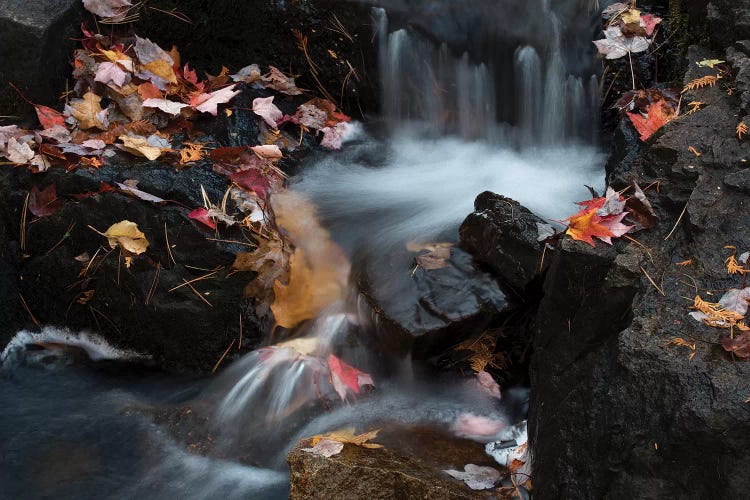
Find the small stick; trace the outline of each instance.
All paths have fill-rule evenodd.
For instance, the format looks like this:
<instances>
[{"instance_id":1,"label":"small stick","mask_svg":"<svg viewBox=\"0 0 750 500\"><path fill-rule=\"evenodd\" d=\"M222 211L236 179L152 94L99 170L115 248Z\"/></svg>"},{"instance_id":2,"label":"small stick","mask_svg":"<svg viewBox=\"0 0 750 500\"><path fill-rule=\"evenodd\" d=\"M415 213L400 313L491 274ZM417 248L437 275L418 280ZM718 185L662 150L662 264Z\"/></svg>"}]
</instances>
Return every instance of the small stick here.
<instances>
[{"instance_id":1,"label":"small stick","mask_svg":"<svg viewBox=\"0 0 750 500\"><path fill-rule=\"evenodd\" d=\"M660 288L646 271L641 265L640 267L642 271L653 286L659 291L661 295L665 296L665 292Z\"/></svg>"},{"instance_id":2,"label":"small stick","mask_svg":"<svg viewBox=\"0 0 750 500\"><path fill-rule=\"evenodd\" d=\"M539 271L540 273L543 269L543 267L545 259L547 247L546 243L543 248L543 254L542 254L540 263L539 267Z\"/></svg>"},{"instance_id":3,"label":"small stick","mask_svg":"<svg viewBox=\"0 0 750 500\"><path fill-rule=\"evenodd\" d=\"M164 222L164 231L166 246L168 254L169 257L173 264L174 265L176 265L176 261L172 253L170 243L168 238L167 227L166 222Z\"/></svg>"},{"instance_id":4,"label":"small stick","mask_svg":"<svg viewBox=\"0 0 750 500\"><path fill-rule=\"evenodd\" d=\"M222 242L229 243L233 243L248 246L250 247L257 248L257 245L255 244L244 242L233 240L228 240L216 238L212 238L206 237L205 239L212 241Z\"/></svg>"},{"instance_id":5,"label":"small stick","mask_svg":"<svg viewBox=\"0 0 750 500\"><path fill-rule=\"evenodd\" d=\"M76 225L76 222L72 222L69 226L64 234L61 239L46 252L46 255L48 255L64 242L70 235L71 232Z\"/></svg>"},{"instance_id":6,"label":"small stick","mask_svg":"<svg viewBox=\"0 0 750 500\"><path fill-rule=\"evenodd\" d=\"M632 60L632 54L629 50L628 53L630 65L632 80L632 89L635 90L636 86L634 72Z\"/></svg>"},{"instance_id":7,"label":"small stick","mask_svg":"<svg viewBox=\"0 0 750 500\"><path fill-rule=\"evenodd\" d=\"M188 287L204 302L205 302L208 306L213 307L211 303L199 292L193 287L193 285L183 278L183 280Z\"/></svg>"},{"instance_id":8,"label":"small stick","mask_svg":"<svg viewBox=\"0 0 750 500\"><path fill-rule=\"evenodd\" d=\"M242 313L240 313L239 318L239 333L238 352L241 348L243 332L243 318Z\"/></svg>"},{"instance_id":9,"label":"small stick","mask_svg":"<svg viewBox=\"0 0 750 500\"><path fill-rule=\"evenodd\" d=\"M233 339L229 346L227 348L214 366L211 372L213 376L225 357L233 346L237 339Z\"/></svg>"},{"instance_id":10,"label":"small stick","mask_svg":"<svg viewBox=\"0 0 750 500\"><path fill-rule=\"evenodd\" d=\"M25 300L23 296L19 293L18 295L22 305L26 311L29 315L32 321L37 327L41 329L42 325L41 324L33 314L30 309Z\"/></svg>"},{"instance_id":11,"label":"small stick","mask_svg":"<svg viewBox=\"0 0 750 500\"><path fill-rule=\"evenodd\" d=\"M23 205L21 217L20 236L20 245L21 249L25 254L26 248L26 231L28 207L29 200L30 196L30 192L27 194Z\"/></svg>"},{"instance_id":12,"label":"small stick","mask_svg":"<svg viewBox=\"0 0 750 500\"><path fill-rule=\"evenodd\" d=\"M182 287L201 280L207 279L218 272L219 271L212 271L207 274L190 280L180 285L178 285L167 291L170 292L170 293ZM183 281L185 281L184 278Z\"/></svg>"},{"instance_id":13,"label":"small stick","mask_svg":"<svg viewBox=\"0 0 750 500\"><path fill-rule=\"evenodd\" d=\"M689 200L688 202L683 209L674 226L670 232L664 239L664 241L668 240L672 235L675 231L677 227L682 219L685 213L689 203Z\"/></svg>"}]
</instances>

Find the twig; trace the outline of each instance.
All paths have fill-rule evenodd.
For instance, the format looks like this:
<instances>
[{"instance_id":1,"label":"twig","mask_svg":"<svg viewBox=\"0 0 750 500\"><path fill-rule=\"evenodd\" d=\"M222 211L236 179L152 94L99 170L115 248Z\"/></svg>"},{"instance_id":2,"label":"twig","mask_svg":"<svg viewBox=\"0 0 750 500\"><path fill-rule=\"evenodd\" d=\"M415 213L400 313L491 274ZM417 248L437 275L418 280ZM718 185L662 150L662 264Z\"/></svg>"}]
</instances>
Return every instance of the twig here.
<instances>
[{"instance_id":1,"label":"twig","mask_svg":"<svg viewBox=\"0 0 750 500\"><path fill-rule=\"evenodd\" d=\"M647 272L641 265L640 267L641 269L644 274L650 282L657 290L660 294L664 296L666 295L664 291L659 287Z\"/></svg>"},{"instance_id":2,"label":"twig","mask_svg":"<svg viewBox=\"0 0 750 500\"><path fill-rule=\"evenodd\" d=\"M628 50L628 54L631 72L632 82L632 89L635 90L636 86L634 72L632 60L632 53Z\"/></svg>"},{"instance_id":3,"label":"twig","mask_svg":"<svg viewBox=\"0 0 750 500\"><path fill-rule=\"evenodd\" d=\"M539 272L542 272L546 254L547 246L548 245L544 244L543 251L539 267Z\"/></svg>"},{"instance_id":4,"label":"twig","mask_svg":"<svg viewBox=\"0 0 750 500\"><path fill-rule=\"evenodd\" d=\"M18 294L21 303L24 308L30 317L32 321L37 327L41 329L42 325L41 324L33 314L30 309L21 293Z\"/></svg>"},{"instance_id":5,"label":"twig","mask_svg":"<svg viewBox=\"0 0 750 500\"><path fill-rule=\"evenodd\" d=\"M182 278L186 285L204 302L210 307L213 307L211 303L199 292L193 286L193 285L183 278Z\"/></svg>"},{"instance_id":6,"label":"twig","mask_svg":"<svg viewBox=\"0 0 750 500\"><path fill-rule=\"evenodd\" d=\"M664 239L664 241L668 240L672 235L681 221L685 213L689 203L689 201L688 201L683 209L674 226L670 232Z\"/></svg>"},{"instance_id":7,"label":"twig","mask_svg":"<svg viewBox=\"0 0 750 500\"><path fill-rule=\"evenodd\" d=\"M164 223L164 231L166 247L167 249L168 255L174 266L175 264L176 266L176 261L172 253L170 243L168 237L166 221Z\"/></svg>"},{"instance_id":8,"label":"twig","mask_svg":"<svg viewBox=\"0 0 750 500\"><path fill-rule=\"evenodd\" d=\"M170 292L170 293L184 286L188 286L193 283L199 281L206 279L207 279L213 275L214 275L219 271L212 271L207 274L193 279L185 282L185 283L176 286L167 291ZM183 281L185 281L184 278Z\"/></svg>"},{"instance_id":9,"label":"twig","mask_svg":"<svg viewBox=\"0 0 750 500\"><path fill-rule=\"evenodd\" d=\"M225 357L233 346L237 339L233 339L229 346L227 348L214 366L211 372L213 376Z\"/></svg>"},{"instance_id":10,"label":"twig","mask_svg":"<svg viewBox=\"0 0 750 500\"><path fill-rule=\"evenodd\" d=\"M229 240L216 238L212 238L206 237L205 239L207 240L219 242L230 243L238 244L248 246L255 248L257 248L257 244L244 242L233 240Z\"/></svg>"},{"instance_id":11,"label":"twig","mask_svg":"<svg viewBox=\"0 0 750 500\"><path fill-rule=\"evenodd\" d=\"M26 229L28 208L28 204L30 196L30 192L26 195L22 210L21 218L20 233L20 246L23 253L25 253L26 249Z\"/></svg>"},{"instance_id":12,"label":"twig","mask_svg":"<svg viewBox=\"0 0 750 500\"><path fill-rule=\"evenodd\" d=\"M637 240L625 234L623 237L632 242L636 244L642 248L646 251L652 263L654 263L654 261L651 253L649 248L644 245Z\"/></svg>"},{"instance_id":13,"label":"twig","mask_svg":"<svg viewBox=\"0 0 750 500\"><path fill-rule=\"evenodd\" d=\"M70 234L75 226L76 226L76 222L72 222L66 230L66 231L60 240L54 245L46 252L46 255L48 255L64 242L69 236L70 238Z\"/></svg>"},{"instance_id":14,"label":"twig","mask_svg":"<svg viewBox=\"0 0 750 500\"><path fill-rule=\"evenodd\" d=\"M243 332L243 316L241 312L239 315L239 334L238 351L241 349Z\"/></svg>"}]
</instances>

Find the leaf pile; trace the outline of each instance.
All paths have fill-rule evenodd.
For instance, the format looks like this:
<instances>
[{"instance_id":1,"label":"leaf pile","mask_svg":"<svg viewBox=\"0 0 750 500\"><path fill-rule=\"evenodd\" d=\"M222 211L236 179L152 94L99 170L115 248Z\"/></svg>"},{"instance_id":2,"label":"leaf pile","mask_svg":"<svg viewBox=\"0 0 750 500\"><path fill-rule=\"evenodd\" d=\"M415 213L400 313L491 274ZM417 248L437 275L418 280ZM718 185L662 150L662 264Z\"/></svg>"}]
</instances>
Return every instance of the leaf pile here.
<instances>
[{"instance_id":1,"label":"leaf pile","mask_svg":"<svg viewBox=\"0 0 750 500\"><path fill-rule=\"evenodd\" d=\"M642 14L641 11L624 3L615 3L605 8L601 15L608 20L606 29L604 31L605 38L594 42L600 54L604 55L607 59L617 59L633 53L638 53L646 51L653 41L654 32L658 24L662 22L662 18L649 14Z\"/></svg>"},{"instance_id":2,"label":"leaf pile","mask_svg":"<svg viewBox=\"0 0 750 500\"><path fill-rule=\"evenodd\" d=\"M626 115L639 133L642 141L648 140L653 134L667 123L676 117L679 100L679 91L672 89L649 89L645 90L635 90L627 92L619 99L614 106Z\"/></svg>"}]
</instances>

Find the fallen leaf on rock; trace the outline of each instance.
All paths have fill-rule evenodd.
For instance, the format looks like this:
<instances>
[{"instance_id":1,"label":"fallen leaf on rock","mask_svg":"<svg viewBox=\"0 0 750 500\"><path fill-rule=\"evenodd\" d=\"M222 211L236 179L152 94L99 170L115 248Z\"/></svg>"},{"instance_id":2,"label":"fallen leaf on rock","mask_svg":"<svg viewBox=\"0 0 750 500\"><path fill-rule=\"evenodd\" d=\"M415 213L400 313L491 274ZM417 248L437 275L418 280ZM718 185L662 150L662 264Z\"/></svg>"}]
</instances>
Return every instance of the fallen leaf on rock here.
<instances>
[{"instance_id":1,"label":"fallen leaf on rock","mask_svg":"<svg viewBox=\"0 0 750 500\"><path fill-rule=\"evenodd\" d=\"M69 106L71 116L75 118L79 123L80 128L84 130L92 128L98 128L105 131L107 127L103 120L102 109L100 104L101 97L91 92L86 92L82 99L75 99L71 100Z\"/></svg>"},{"instance_id":2,"label":"fallen leaf on rock","mask_svg":"<svg viewBox=\"0 0 750 500\"><path fill-rule=\"evenodd\" d=\"M275 347L280 348L286 348L293 349L298 354L302 356L311 356L318 350L321 341L320 337L312 336L314 337L303 337L294 339L276 344Z\"/></svg>"},{"instance_id":3,"label":"fallen leaf on rock","mask_svg":"<svg viewBox=\"0 0 750 500\"><path fill-rule=\"evenodd\" d=\"M40 191L37 186L33 186L30 192L28 208L31 213L38 217L50 216L59 210L64 204L66 200L57 198L56 186L51 184Z\"/></svg>"},{"instance_id":4,"label":"fallen leaf on rock","mask_svg":"<svg viewBox=\"0 0 750 500\"><path fill-rule=\"evenodd\" d=\"M116 183L119 189L134 196L143 200L155 203L161 203L165 201L165 200L161 198L143 191L137 189L137 181L127 180L122 183Z\"/></svg>"},{"instance_id":5,"label":"fallen leaf on rock","mask_svg":"<svg viewBox=\"0 0 750 500\"><path fill-rule=\"evenodd\" d=\"M355 434L354 428L346 428L327 433L323 435L317 435L312 437L312 444L314 445L324 439L336 441L345 444L350 444L371 449L376 449L383 448L383 445L367 442L376 438L379 431L378 429L359 434Z\"/></svg>"},{"instance_id":6,"label":"fallen leaf on rock","mask_svg":"<svg viewBox=\"0 0 750 500\"><path fill-rule=\"evenodd\" d=\"M46 129L39 132L39 135L44 139L58 144L62 144L70 142L72 137L70 133L67 128L63 125L56 125L47 129Z\"/></svg>"},{"instance_id":7,"label":"fallen leaf on rock","mask_svg":"<svg viewBox=\"0 0 750 500\"><path fill-rule=\"evenodd\" d=\"M605 241L612 241L609 239L615 235L609 229L601 224L602 217L598 216L595 209L587 209L566 219L569 225L566 233L576 240L585 242L594 248L595 244L592 237L596 237Z\"/></svg>"},{"instance_id":8,"label":"fallen leaf on rock","mask_svg":"<svg viewBox=\"0 0 750 500\"><path fill-rule=\"evenodd\" d=\"M303 92L298 88L296 86L294 78L289 77L284 74L274 66L269 66L270 71L269 74L264 76L263 79L266 87L290 95L299 95Z\"/></svg>"},{"instance_id":9,"label":"fallen leaf on rock","mask_svg":"<svg viewBox=\"0 0 750 500\"><path fill-rule=\"evenodd\" d=\"M644 29L647 35L650 36L652 35L657 25L662 22L662 18L655 16L651 14L645 14L640 16L640 24Z\"/></svg>"},{"instance_id":10,"label":"fallen leaf on rock","mask_svg":"<svg viewBox=\"0 0 750 500\"><path fill-rule=\"evenodd\" d=\"M200 94L191 98L190 105L194 107L197 111L217 116L218 110L218 105L226 103L242 91L234 90L237 84L234 84L207 94L206 93Z\"/></svg>"},{"instance_id":11,"label":"fallen leaf on rock","mask_svg":"<svg viewBox=\"0 0 750 500\"><path fill-rule=\"evenodd\" d=\"M138 255L144 253L149 245L149 243L144 233L139 230L137 224L127 220L123 220L110 226L106 232L102 233L90 226L90 228L99 234L107 238L111 248L115 248L119 245L122 250L132 255Z\"/></svg>"},{"instance_id":12,"label":"fallen leaf on rock","mask_svg":"<svg viewBox=\"0 0 750 500\"><path fill-rule=\"evenodd\" d=\"M648 39L640 36L630 37L624 36L619 26L611 26L604 31L605 38L593 42L596 46L600 54L605 55L607 59L617 59L625 56L629 53L638 53L647 50L650 44Z\"/></svg>"},{"instance_id":13,"label":"fallen leaf on rock","mask_svg":"<svg viewBox=\"0 0 750 500\"><path fill-rule=\"evenodd\" d=\"M152 161L158 159L166 148L152 145L147 137L139 136L132 136L125 134L119 136L119 138L122 142L122 144L118 144L117 147L133 154L144 157Z\"/></svg>"},{"instance_id":14,"label":"fallen leaf on rock","mask_svg":"<svg viewBox=\"0 0 750 500\"><path fill-rule=\"evenodd\" d=\"M750 357L750 332L744 331L732 338L724 338L721 342L725 351L734 353L737 357L744 358Z\"/></svg>"},{"instance_id":15,"label":"fallen leaf on rock","mask_svg":"<svg viewBox=\"0 0 750 500\"><path fill-rule=\"evenodd\" d=\"M34 105L40 123L45 130L51 129L57 127L65 127L65 118L60 112L48 107L40 105Z\"/></svg>"},{"instance_id":16,"label":"fallen leaf on rock","mask_svg":"<svg viewBox=\"0 0 750 500\"><path fill-rule=\"evenodd\" d=\"M339 454L343 449L344 443L338 441L327 439L321 439L311 448L302 448L302 451L327 458Z\"/></svg>"},{"instance_id":17,"label":"fallen leaf on rock","mask_svg":"<svg viewBox=\"0 0 750 500\"><path fill-rule=\"evenodd\" d=\"M250 149L257 155L262 158L275 159L282 158L283 154L281 150L278 146L274 144L266 145L252 146Z\"/></svg>"},{"instance_id":18,"label":"fallen leaf on rock","mask_svg":"<svg viewBox=\"0 0 750 500\"><path fill-rule=\"evenodd\" d=\"M473 490L484 490L493 488L502 478L501 472L491 467L480 466L472 464L465 464L464 471L460 471L451 469L443 471L455 478L463 481L467 486Z\"/></svg>"},{"instance_id":19,"label":"fallen leaf on rock","mask_svg":"<svg viewBox=\"0 0 750 500\"><path fill-rule=\"evenodd\" d=\"M321 146L334 150L339 150L351 129L351 126L345 122L341 122L332 127L326 127L320 130L323 134L323 138L321 142Z\"/></svg>"},{"instance_id":20,"label":"fallen leaf on rock","mask_svg":"<svg viewBox=\"0 0 750 500\"><path fill-rule=\"evenodd\" d=\"M634 227L628 225L622 224L622 219L629 213L623 212L618 215L614 215L602 218L599 224L613 235L609 237L605 236L596 236L607 244L612 244L611 237L621 237L630 231Z\"/></svg>"},{"instance_id":21,"label":"fallen leaf on rock","mask_svg":"<svg viewBox=\"0 0 750 500\"><path fill-rule=\"evenodd\" d=\"M163 59L157 59L142 65L141 69L149 74L154 75L159 79L169 83L176 84L177 82L177 77L175 73L174 68L171 62ZM152 82L155 79L151 78Z\"/></svg>"},{"instance_id":22,"label":"fallen leaf on rock","mask_svg":"<svg viewBox=\"0 0 750 500\"><path fill-rule=\"evenodd\" d=\"M695 62L697 66L701 67L705 67L713 69L716 66L720 64L726 63L726 61L717 59L705 59L703 60Z\"/></svg>"},{"instance_id":23,"label":"fallen leaf on rock","mask_svg":"<svg viewBox=\"0 0 750 500\"><path fill-rule=\"evenodd\" d=\"M194 143L183 142L183 147L180 151L180 164L184 165L184 164L197 161L200 161L203 157L204 146L202 144Z\"/></svg>"},{"instance_id":24,"label":"fallen leaf on rock","mask_svg":"<svg viewBox=\"0 0 750 500\"><path fill-rule=\"evenodd\" d=\"M189 213L188 216L190 218L198 221L202 223L215 231L217 228L216 222L210 217L209 212L206 208L197 208Z\"/></svg>"},{"instance_id":25,"label":"fallen leaf on rock","mask_svg":"<svg viewBox=\"0 0 750 500\"><path fill-rule=\"evenodd\" d=\"M621 14L620 18L624 24L640 23L641 17L641 11L635 8L631 8Z\"/></svg>"},{"instance_id":26,"label":"fallen leaf on rock","mask_svg":"<svg viewBox=\"0 0 750 500\"><path fill-rule=\"evenodd\" d=\"M45 155L41 154L37 154L28 162L31 166L35 167L38 172L44 172L51 167L51 163L49 159Z\"/></svg>"},{"instance_id":27,"label":"fallen leaf on rock","mask_svg":"<svg viewBox=\"0 0 750 500\"><path fill-rule=\"evenodd\" d=\"M253 101L253 112L259 116L261 116L268 125L274 129L278 128L277 121L283 117L283 113L273 104L274 96L263 98L255 98Z\"/></svg>"},{"instance_id":28,"label":"fallen leaf on rock","mask_svg":"<svg viewBox=\"0 0 750 500\"><path fill-rule=\"evenodd\" d=\"M132 6L131 0L83 0L84 8L95 15L105 18L116 18L125 14Z\"/></svg>"},{"instance_id":29,"label":"fallen leaf on rock","mask_svg":"<svg viewBox=\"0 0 750 500\"><path fill-rule=\"evenodd\" d=\"M167 52L147 38L146 39L136 36L136 42L133 49L141 65L140 71L135 75L144 80L150 80L152 84L161 90L166 90L168 83L176 83L176 76L173 69L175 62L171 54Z\"/></svg>"},{"instance_id":30,"label":"fallen leaf on rock","mask_svg":"<svg viewBox=\"0 0 750 500\"><path fill-rule=\"evenodd\" d=\"M240 69L236 74L229 75L232 80L236 82L242 82L250 84L255 82L261 80L262 75L259 66L256 64L252 64L247 66Z\"/></svg>"},{"instance_id":31,"label":"fallen leaf on rock","mask_svg":"<svg viewBox=\"0 0 750 500\"><path fill-rule=\"evenodd\" d=\"M263 239L257 249L252 252L239 252L232 267L235 271L252 271L258 274L244 289L244 296L258 299L261 310L267 309L268 305L273 301L273 289L274 283L285 275L288 269L289 261L289 255L281 240L275 239Z\"/></svg>"},{"instance_id":32,"label":"fallen leaf on rock","mask_svg":"<svg viewBox=\"0 0 750 500\"><path fill-rule=\"evenodd\" d=\"M601 14L604 19L608 19L613 17L618 16L623 13L629 9L629 4L620 2L618 2L610 5L603 9L602 14Z\"/></svg>"},{"instance_id":33,"label":"fallen leaf on rock","mask_svg":"<svg viewBox=\"0 0 750 500\"><path fill-rule=\"evenodd\" d=\"M270 193L271 185L267 175L255 168L252 168L236 172L230 175L230 180L242 188L253 192L262 199L266 199Z\"/></svg>"},{"instance_id":34,"label":"fallen leaf on rock","mask_svg":"<svg viewBox=\"0 0 750 500\"><path fill-rule=\"evenodd\" d=\"M362 386L367 385L375 385L370 375L359 370L344 362L333 354L329 354L328 361L332 385L342 400L346 400L347 388L352 390L355 394L359 394Z\"/></svg>"},{"instance_id":35,"label":"fallen leaf on rock","mask_svg":"<svg viewBox=\"0 0 750 500\"><path fill-rule=\"evenodd\" d=\"M646 117L639 113L627 113L631 121L640 134L640 140L646 141L658 130L675 117L675 110L665 101L661 100L652 103L649 108Z\"/></svg>"},{"instance_id":36,"label":"fallen leaf on rock","mask_svg":"<svg viewBox=\"0 0 750 500\"><path fill-rule=\"evenodd\" d=\"M103 62L99 64L95 77L95 81L107 84L112 83L119 87L124 86L130 79L130 74L122 69L117 63L111 62Z\"/></svg>"},{"instance_id":37,"label":"fallen leaf on rock","mask_svg":"<svg viewBox=\"0 0 750 500\"><path fill-rule=\"evenodd\" d=\"M317 130L325 128L328 120L328 113L314 105L309 103L306 103L299 106L295 114L294 119L302 125L313 130Z\"/></svg>"},{"instance_id":38,"label":"fallen leaf on rock","mask_svg":"<svg viewBox=\"0 0 750 500\"><path fill-rule=\"evenodd\" d=\"M10 162L20 164L27 164L35 155L35 154L28 144L17 141L15 137L11 137L7 142L5 156Z\"/></svg>"},{"instance_id":39,"label":"fallen leaf on rock","mask_svg":"<svg viewBox=\"0 0 750 500\"><path fill-rule=\"evenodd\" d=\"M655 226L658 222L658 218L651 204L643 191L635 181L633 183L634 192L633 196L629 197L626 202L625 207L628 212L628 219L636 223L637 229L647 229Z\"/></svg>"},{"instance_id":40,"label":"fallen leaf on rock","mask_svg":"<svg viewBox=\"0 0 750 500\"><path fill-rule=\"evenodd\" d=\"M150 98L143 101L142 105L145 107L154 108L160 109L160 110L173 116L179 115L182 109L186 107L190 107L190 105L169 100L165 99L160 99Z\"/></svg>"}]
</instances>

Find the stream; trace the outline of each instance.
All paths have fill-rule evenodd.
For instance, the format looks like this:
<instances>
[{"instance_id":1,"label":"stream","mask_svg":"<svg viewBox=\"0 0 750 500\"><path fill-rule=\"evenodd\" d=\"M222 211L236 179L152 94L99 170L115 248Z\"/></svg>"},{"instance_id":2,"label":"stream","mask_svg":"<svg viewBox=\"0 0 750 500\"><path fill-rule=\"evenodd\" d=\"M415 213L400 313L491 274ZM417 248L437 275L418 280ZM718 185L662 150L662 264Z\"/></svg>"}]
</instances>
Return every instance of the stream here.
<instances>
[{"instance_id":1,"label":"stream","mask_svg":"<svg viewBox=\"0 0 750 500\"><path fill-rule=\"evenodd\" d=\"M349 300L331 306L296 334L314 345L309 356L297 356L290 347L278 346L247 354L210 379L182 377L151 371L140 364L137 354L118 351L87 335L46 328L42 334L19 333L0 357L0 498L228 498L285 498L289 492L286 454L299 439L356 423L358 427L388 422L432 425L447 429L465 412L514 423L524 419L524 391L508 392L502 402L477 392L465 379L439 377L407 356L386 362L349 339L378 322L372 311L362 305L358 290L352 289ZM511 197L550 221L561 220L575 210L574 202L590 197L586 185L602 188L604 155L597 144L599 91L589 39L592 15L586 1L531 0L510 2L482 0L470 12L456 13L450 1L391 1L373 9L380 54L383 117L367 125L358 124L340 152L307 159L290 187L312 199L333 239L351 256L360 256L377 266L380 284L411 278L388 275L389 254L409 241L456 241L458 224L472 211L474 197L486 189ZM375 390L343 404L317 385L318 362L334 351L375 378Z\"/></svg>"}]
</instances>

